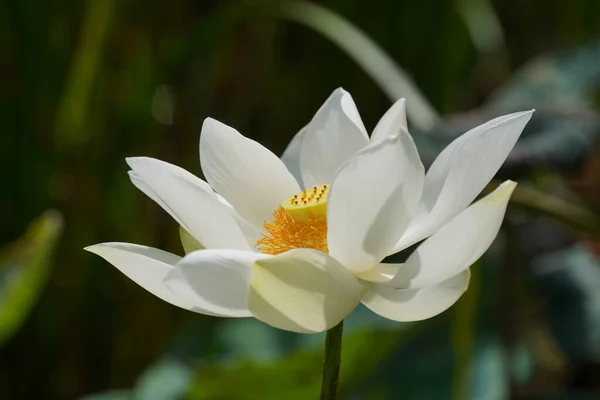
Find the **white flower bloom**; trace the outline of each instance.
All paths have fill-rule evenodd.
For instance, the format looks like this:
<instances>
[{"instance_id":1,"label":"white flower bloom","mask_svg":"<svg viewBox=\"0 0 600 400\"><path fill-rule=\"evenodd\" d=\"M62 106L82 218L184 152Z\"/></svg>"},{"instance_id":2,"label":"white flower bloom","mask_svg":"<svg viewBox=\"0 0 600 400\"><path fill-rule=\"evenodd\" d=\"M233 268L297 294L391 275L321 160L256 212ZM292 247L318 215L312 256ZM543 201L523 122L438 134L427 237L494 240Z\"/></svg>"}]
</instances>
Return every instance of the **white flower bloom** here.
<instances>
[{"instance_id":1,"label":"white flower bloom","mask_svg":"<svg viewBox=\"0 0 600 400\"><path fill-rule=\"evenodd\" d=\"M187 253L183 258L157 249L127 243L104 243L88 247L156 296L179 307L204 314L225 317L254 317L276 328L307 333L328 330L343 319L361 302L377 314L400 322L427 319L449 308L466 290L469 280L469 267L488 249L498 232L515 182L507 181L490 194L470 205L499 169L531 117L532 110L499 117L460 136L440 154L426 175L411 136L407 132L404 100L397 101L382 118L369 138L350 94L339 88L332 94L310 122L291 142L281 160L266 148L216 120L207 119L203 125L200 142L200 161L207 183L178 167L152 158L129 158L131 182L168 212L181 227L182 242ZM382 259L426 238L404 264L382 264Z\"/></svg>"}]
</instances>

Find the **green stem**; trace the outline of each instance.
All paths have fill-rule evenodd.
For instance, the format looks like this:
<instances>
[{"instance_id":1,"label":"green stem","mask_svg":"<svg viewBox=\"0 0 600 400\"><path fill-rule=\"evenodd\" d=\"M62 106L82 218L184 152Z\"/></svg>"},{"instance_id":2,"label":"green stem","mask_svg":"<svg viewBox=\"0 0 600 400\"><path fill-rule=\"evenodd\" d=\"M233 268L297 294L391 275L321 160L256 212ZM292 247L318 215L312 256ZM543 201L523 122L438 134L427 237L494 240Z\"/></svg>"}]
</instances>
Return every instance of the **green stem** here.
<instances>
[{"instance_id":1,"label":"green stem","mask_svg":"<svg viewBox=\"0 0 600 400\"><path fill-rule=\"evenodd\" d=\"M339 324L327 331L325 342L325 349L320 400L335 400L337 396L337 391L339 379L339 373L341 357L341 353L343 329L343 320Z\"/></svg>"}]
</instances>

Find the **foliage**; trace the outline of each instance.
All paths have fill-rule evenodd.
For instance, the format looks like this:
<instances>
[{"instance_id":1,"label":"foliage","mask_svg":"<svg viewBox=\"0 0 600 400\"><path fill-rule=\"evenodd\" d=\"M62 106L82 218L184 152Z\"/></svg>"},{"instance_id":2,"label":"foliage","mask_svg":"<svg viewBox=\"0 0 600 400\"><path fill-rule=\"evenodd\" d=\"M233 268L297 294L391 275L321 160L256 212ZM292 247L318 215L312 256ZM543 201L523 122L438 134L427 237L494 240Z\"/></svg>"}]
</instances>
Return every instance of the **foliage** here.
<instances>
[{"instance_id":1,"label":"foliage","mask_svg":"<svg viewBox=\"0 0 600 400\"><path fill-rule=\"evenodd\" d=\"M53 210L45 213L34 222L20 239L0 251L0 346L7 342L28 316L39 297L48 277L53 252L62 229L62 220L59 214Z\"/></svg>"}]
</instances>

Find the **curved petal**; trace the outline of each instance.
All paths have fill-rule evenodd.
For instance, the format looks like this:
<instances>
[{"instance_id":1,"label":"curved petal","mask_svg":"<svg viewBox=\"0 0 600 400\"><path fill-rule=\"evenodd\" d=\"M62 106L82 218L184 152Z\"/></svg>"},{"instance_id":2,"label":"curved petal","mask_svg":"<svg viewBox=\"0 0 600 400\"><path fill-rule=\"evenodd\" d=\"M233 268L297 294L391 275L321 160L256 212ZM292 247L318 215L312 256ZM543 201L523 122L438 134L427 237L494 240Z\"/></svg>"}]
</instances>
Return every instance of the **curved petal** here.
<instances>
[{"instance_id":1,"label":"curved petal","mask_svg":"<svg viewBox=\"0 0 600 400\"><path fill-rule=\"evenodd\" d=\"M179 307L211 315L216 315L205 310L197 309L190 303L181 298L167 289L163 282L164 278L176 263L180 261L181 257L161 250L145 246L133 244L111 242L113 243L103 243L87 247L84 249L100 256L113 265L129 278L148 291L163 300Z\"/></svg>"},{"instance_id":2,"label":"curved petal","mask_svg":"<svg viewBox=\"0 0 600 400\"><path fill-rule=\"evenodd\" d=\"M385 113L376 126L373 131L371 138L372 143L379 141L387 137L397 135L401 129L408 130L406 114L406 100L403 97L395 102L389 110Z\"/></svg>"},{"instance_id":3,"label":"curved petal","mask_svg":"<svg viewBox=\"0 0 600 400\"><path fill-rule=\"evenodd\" d=\"M300 151L300 167L303 182L305 187L309 187L331 183L334 175L337 171L350 157L370 142L351 95L340 88L335 90L318 111L305 129Z\"/></svg>"},{"instance_id":4,"label":"curved petal","mask_svg":"<svg viewBox=\"0 0 600 400\"><path fill-rule=\"evenodd\" d=\"M134 186L137 188L159 205L162 208L181 226L183 223L179 218L179 216L166 204L162 200L157 194L153 192L149 186L145 184L143 180L139 177L135 171L131 170L128 173L130 179Z\"/></svg>"},{"instance_id":5,"label":"curved petal","mask_svg":"<svg viewBox=\"0 0 600 400\"><path fill-rule=\"evenodd\" d=\"M372 285L363 298L362 303L372 311L386 318L401 322L417 321L427 319L435 316L446 310L453 305L468 288L470 276L470 270L465 270L455 276L435 285L417 289L399 289L382 285Z\"/></svg>"},{"instance_id":6,"label":"curved petal","mask_svg":"<svg viewBox=\"0 0 600 400\"><path fill-rule=\"evenodd\" d=\"M200 250L185 256L169 273L165 279L165 286L177 295L196 307L206 309L214 313L230 317L247 317L252 316L247 307L247 300L253 263L258 260L269 256L258 253L230 250Z\"/></svg>"},{"instance_id":7,"label":"curved petal","mask_svg":"<svg viewBox=\"0 0 600 400\"><path fill-rule=\"evenodd\" d=\"M407 233L395 247L396 252L428 236L438 228L468 206L491 180L500 168L517 141L525 126L532 116L533 110L506 115L492 120L469 131L455 140L442 151L431 166L427 173L423 190L422 203L424 215L409 226Z\"/></svg>"},{"instance_id":8,"label":"curved petal","mask_svg":"<svg viewBox=\"0 0 600 400\"><path fill-rule=\"evenodd\" d=\"M159 198L158 203L201 243L208 248L217 248L250 250L251 248L236 222L225 205L220 202L208 184L183 169L171 164L147 157L127 158L128 163L135 173L134 177L138 177L153 195L149 196L154 199Z\"/></svg>"},{"instance_id":9,"label":"curved petal","mask_svg":"<svg viewBox=\"0 0 600 400\"><path fill-rule=\"evenodd\" d=\"M356 277L364 281L375 283L388 283L399 271L403 266L403 264L384 263L380 263L368 270L361 273L355 274Z\"/></svg>"},{"instance_id":10,"label":"curved petal","mask_svg":"<svg viewBox=\"0 0 600 400\"><path fill-rule=\"evenodd\" d=\"M274 211L280 203L300 191L299 185L280 159L269 150L260 144L243 136L234 129L211 118L207 118L203 124L200 141L200 158L202 170L211 187L228 201L242 217L257 226L262 226L265 221L271 221Z\"/></svg>"},{"instance_id":11,"label":"curved petal","mask_svg":"<svg viewBox=\"0 0 600 400\"><path fill-rule=\"evenodd\" d=\"M423 183L423 167L417 155L418 164L409 153L416 152L413 141L404 129L399 134L382 140L361 150L346 163L335 176L328 199L328 245L330 254L353 272L358 273L368 270L388 255L403 233L417 207Z\"/></svg>"},{"instance_id":12,"label":"curved petal","mask_svg":"<svg viewBox=\"0 0 600 400\"><path fill-rule=\"evenodd\" d=\"M183 224L178 215L171 210L162 200L159 196L155 194L134 171L131 170L127 172L133 184L140 190L158 204L180 224L180 236L186 254L193 251L206 248L190 233L186 229L181 226ZM217 199L223 204L227 206L227 209L239 227L242 233L251 247L254 247L256 242L261 238L261 230L240 216L235 210L222 196L215 194ZM203 181L199 180L200 187L210 192L213 192L209 185Z\"/></svg>"},{"instance_id":13,"label":"curved petal","mask_svg":"<svg viewBox=\"0 0 600 400\"><path fill-rule=\"evenodd\" d=\"M216 194L216 196L221 203L225 205L230 214L239 227L242 233L252 248L254 249L258 240L262 237L260 233L264 231L264 229L253 224L241 216L222 196Z\"/></svg>"},{"instance_id":14,"label":"curved petal","mask_svg":"<svg viewBox=\"0 0 600 400\"><path fill-rule=\"evenodd\" d=\"M457 274L466 269L482 256L492 243L498 232L503 220L508 202L516 184L510 180L501 185L493 192L473 204L421 244L409 257L404 265L388 284L398 288L418 288L432 285Z\"/></svg>"},{"instance_id":15,"label":"curved petal","mask_svg":"<svg viewBox=\"0 0 600 400\"><path fill-rule=\"evenodd\" d=\"M276 328L301 333L311 333L324 331L336 325L352 311L360 302L364 289L357 279L334 259L325 253L310 249L296 249L268 258L261 259L256 262L253 270L251 288L248 299L248 306L254 317Z\"/></svg>"},{"instance_id":16,"label":"curved petal","mask_svg":"<svg viewBox=\"0 0 600 400\"><path fill-rule=\"evenodd\" d=\"M282 161L290 172L294 177L299 184L300 188L303 189L306 187L303 184L301 171L300 166L300 154L302 146L303 139L306 131L306 127L304 127L294 136L284 151L281 157Z\"/></svg>"}]
</instances>

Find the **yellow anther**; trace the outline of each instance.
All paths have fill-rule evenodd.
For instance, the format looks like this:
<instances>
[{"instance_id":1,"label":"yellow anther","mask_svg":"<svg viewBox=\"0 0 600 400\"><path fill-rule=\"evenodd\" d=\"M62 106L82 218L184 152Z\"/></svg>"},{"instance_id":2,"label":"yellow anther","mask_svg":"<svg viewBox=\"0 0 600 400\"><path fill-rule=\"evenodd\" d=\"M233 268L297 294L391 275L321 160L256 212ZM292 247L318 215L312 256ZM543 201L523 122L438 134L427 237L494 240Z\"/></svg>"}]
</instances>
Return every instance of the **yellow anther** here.
<instances>
[{"instance_id":1,"label":"yellow anther","mask_svg":"<svg viewBox=\"0 0 600 400\"><path fill-rule=\"evenodd\" d=\"M328 193L328 185L314 186L309 196L305 191L286 200L274 211L272 223L265 222L264 227L268 233L262 234L262 238L257 243L257 250L267 254L278 254L296 248L311 248L328 253L327 240L327 222L326 217Z\"/></svg>"}]
</instances>

